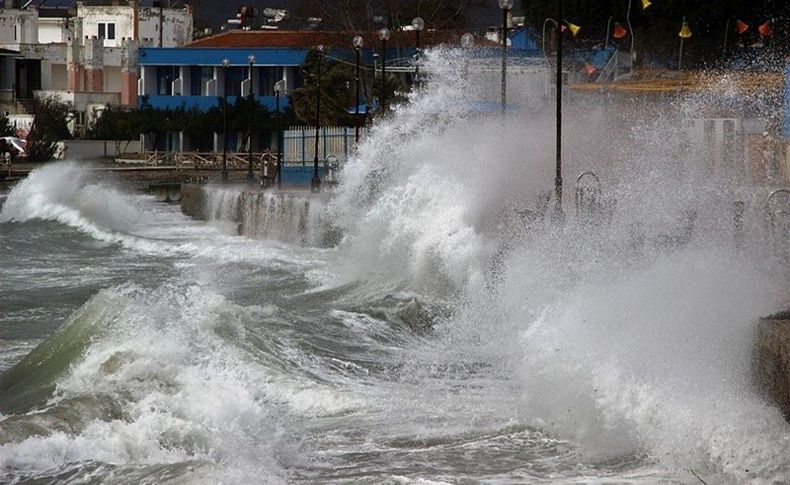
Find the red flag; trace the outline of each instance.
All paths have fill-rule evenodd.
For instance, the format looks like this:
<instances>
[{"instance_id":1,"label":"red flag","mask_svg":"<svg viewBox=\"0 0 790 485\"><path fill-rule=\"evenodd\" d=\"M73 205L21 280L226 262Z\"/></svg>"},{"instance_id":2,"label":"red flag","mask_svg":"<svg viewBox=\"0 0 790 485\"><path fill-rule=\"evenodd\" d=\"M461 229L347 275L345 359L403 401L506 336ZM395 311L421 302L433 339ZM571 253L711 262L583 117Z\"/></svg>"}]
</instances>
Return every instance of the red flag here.
<instances>
[{"instance_id":1,"label":"red flag","mask_svg":"<svg viewBox=\"0 0 790 485\"><path fill-rule=\"evenodd\" d=\"M618 23L615 23L614 29L613 32L613 37L618 40L623 38L624 37L628 34L628 30Z\"/></svg>"},{"instance_id":2,"label":"red flag","mask_svg":"<svg viewBox=\"0 0 790 485\"><path fill-rule=\"evenodd\" d=\"M762 37L768 37L772 35L772 24L770 20L758 26L757 30Z\"/></svg>"},{"instance_id":3,"label":"red flag","mask_svg":"<svg viewBox=\"0 0 790 485\"><path fill-rule=\"evenodd\" d=\"M593 74L597 71L597 68L591 64L587 62L583 70L585 74L589 76Z\"/></svg>"},{"instance_id":4,"label":"red flag","mask_svg":"<svg viewBox=\"0 0 790 485\"><path fill-rule=\"evenodd\" d=\"M749 29L749 25L741 20L737 19L736 20L736 29L739 34L743 34L744 33Z\"/></svg>"}]
</instances>

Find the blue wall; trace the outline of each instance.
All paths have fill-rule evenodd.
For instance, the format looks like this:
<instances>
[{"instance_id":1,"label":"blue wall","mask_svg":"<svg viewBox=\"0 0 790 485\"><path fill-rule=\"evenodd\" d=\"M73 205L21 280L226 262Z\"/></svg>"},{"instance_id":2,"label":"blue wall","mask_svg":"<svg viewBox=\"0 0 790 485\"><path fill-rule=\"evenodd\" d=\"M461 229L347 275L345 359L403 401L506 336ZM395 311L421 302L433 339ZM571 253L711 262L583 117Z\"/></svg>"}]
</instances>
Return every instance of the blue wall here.
<instances>
[{"instance_id":1,"label":"blue wall","mask_svg":"<svg viewBox=\"0 0 790 485\"><path fill-rule=\"evenodd\" d=\"M283 165L282 170L282 183L285 185L310 185L313 176L314 170L312 163L303 166ZM323 182L325 175L325 170L323 163L319 163L318 173Z\"/></svg>"},{"instance_id":2,"label":"blue wall","mask_svg":"<svg viewBox=\"0 0 790 485\"><path fill-rule=\"evenodd\" d=\"M141 66L155 65L178 66L221 66L223 59L228 59L233 66L247 66L249 54L256 57L255 66L301 66L309 49L255 48L143 48L139 50L138 61Z\"/></svg>"},{"instance_id":3,"label":"blue wall","mask_svg":"<svg viewBox=\"0 0 790 485\"><path fill-rule=\"evenodd\" d=\"M219 105L219 97L215 96L180 96L158 95L152 95L148 96L138 96L138 107L141 107L145 98L152 107L163 109L175 109L183 107L188 110L192 108L195 108L201 111L206 111L214 107ZM275 111L276 105L276 96L256 96L256 100L270 111ZM283 110L289 105L289 98L285 96L280 96L280 109ZM228 103L232 105L236 100L236 96L228 96Z\"/></svg>"}]
</instances>

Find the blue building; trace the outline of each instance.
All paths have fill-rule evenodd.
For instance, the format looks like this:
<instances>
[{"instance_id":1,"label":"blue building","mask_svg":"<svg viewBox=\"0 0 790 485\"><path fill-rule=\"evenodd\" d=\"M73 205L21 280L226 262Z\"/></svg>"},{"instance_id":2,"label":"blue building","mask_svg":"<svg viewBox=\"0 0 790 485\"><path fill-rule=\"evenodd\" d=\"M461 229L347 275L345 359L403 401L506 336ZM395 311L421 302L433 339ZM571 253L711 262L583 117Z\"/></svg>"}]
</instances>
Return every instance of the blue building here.
<instances>
[{"instance_id":1,"label":"blue building","mask_svg":"<svg viewBox=\"0 0 790 485\"><path fill-rule=\"evenodd\" d=\"M250 88L259 103L274 111L276 104L275 84L282 79L283 83L280 100L281 110L288 106L290 93L304 82L300 68L310 50L322 44L330 56L354 61L352 42L355 32L261 30L257 31L232 31L201 39L181 48L140 48L138 56L140 83L138 106L145 102L156 108L180 108L206 110L218 105L221 97L227 93L229 103L233 104L238 96L248 96ZM393 32L387 44L387 63L396 66L396 60L408 60L415 54L416 32ZM380 52L382 43L375 32L363 33L362 62L367 66L373 65L375 52ZM421 45L428 46L444 43L457 43L461 34L445 31L422 32ZM162 150L189 151L194 144L181 133L173 133L157 147ZM274 146L269 135L268 139L253 140L253 148L257 150ZM232 134L229 138L229 150L240 150L241 137ZM222 137L215 134L213 145L214 150L221 150ZM228 66L224 67L223 62L227 58ZM249 65L252 58L252 73Z\"/></svg>"}]
</instances>

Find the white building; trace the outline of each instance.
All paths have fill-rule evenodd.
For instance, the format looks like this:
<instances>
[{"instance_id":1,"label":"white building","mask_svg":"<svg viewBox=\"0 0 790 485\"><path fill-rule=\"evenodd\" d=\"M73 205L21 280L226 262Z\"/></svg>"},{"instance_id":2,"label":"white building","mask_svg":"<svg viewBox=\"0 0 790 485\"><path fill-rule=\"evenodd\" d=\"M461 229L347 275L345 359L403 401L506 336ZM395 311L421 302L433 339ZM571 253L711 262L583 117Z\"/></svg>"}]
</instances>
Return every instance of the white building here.
<instances>
[{"instance_id":1,"label":"white building","mask_svg":"<svg viewBox=\"0 0 790 485\"><path fill-rule=\"evenodd\" d=\"M94 112L109 104L133 106L137 104L138 84L137 51L140 46L176 47L192 41L193 17L191 6L177 9L166 8L149 1L108 1L106 5L89 5L80 1L57 1L21 2L17 0L2 0L5 8L0 9L0 108L11 113L24 112L33 96L53 96L72 103L75 110L77 127L86 123ZM20 8L21 4L32 4L26 8Z\"/></svg>"}]
</instances>

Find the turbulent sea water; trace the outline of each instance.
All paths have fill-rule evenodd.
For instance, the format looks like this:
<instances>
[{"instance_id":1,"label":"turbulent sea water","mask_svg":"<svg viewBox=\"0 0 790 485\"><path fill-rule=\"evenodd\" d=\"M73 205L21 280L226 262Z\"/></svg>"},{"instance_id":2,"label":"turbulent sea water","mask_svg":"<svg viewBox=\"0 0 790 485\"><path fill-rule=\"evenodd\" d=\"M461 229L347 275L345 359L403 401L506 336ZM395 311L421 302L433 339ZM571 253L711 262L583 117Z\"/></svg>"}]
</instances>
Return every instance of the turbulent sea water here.
<instances>
[{"instance_id":1,"label":"turbulent sea water","mask_svg":"<svg viewBox=\"0 0 790 485\"><path fill-rule=\"evenodd\" d=\"M564 225L540 216L541 196L551 178L550 122L516 115L505 128L499 118L474 117L449 102L463 97L461 87L440 77L453 69L438 65L433 91L380 123L344 170L343 181L332 197L285 203L275 195L240 200L238 187L208 187L210 222L197 222L146 195L127 192L71 162L39 168L10 192L0 214L0 482L75 483L423 483L636 482L727 483L784 481L790 477L790 429L780 414L753 389L749 372L754 322L786 304L787 268L762 231L757 209L761 194L725 178L695 176L685 147L656 143L656 133L675 134L673 120L623 134L620 156L630 163L596 168L613 200L598 218L574 217L571 204ZM744 236L733 239L730 204L734 197L748 202ZM579 119L575 133L592 136L596 119ZM326 245L327 220L339 243ZM242 212L242 236L230 215ZM587 168L583 160L569 163L570 171Z\"/></svg>"}]
</instances>

